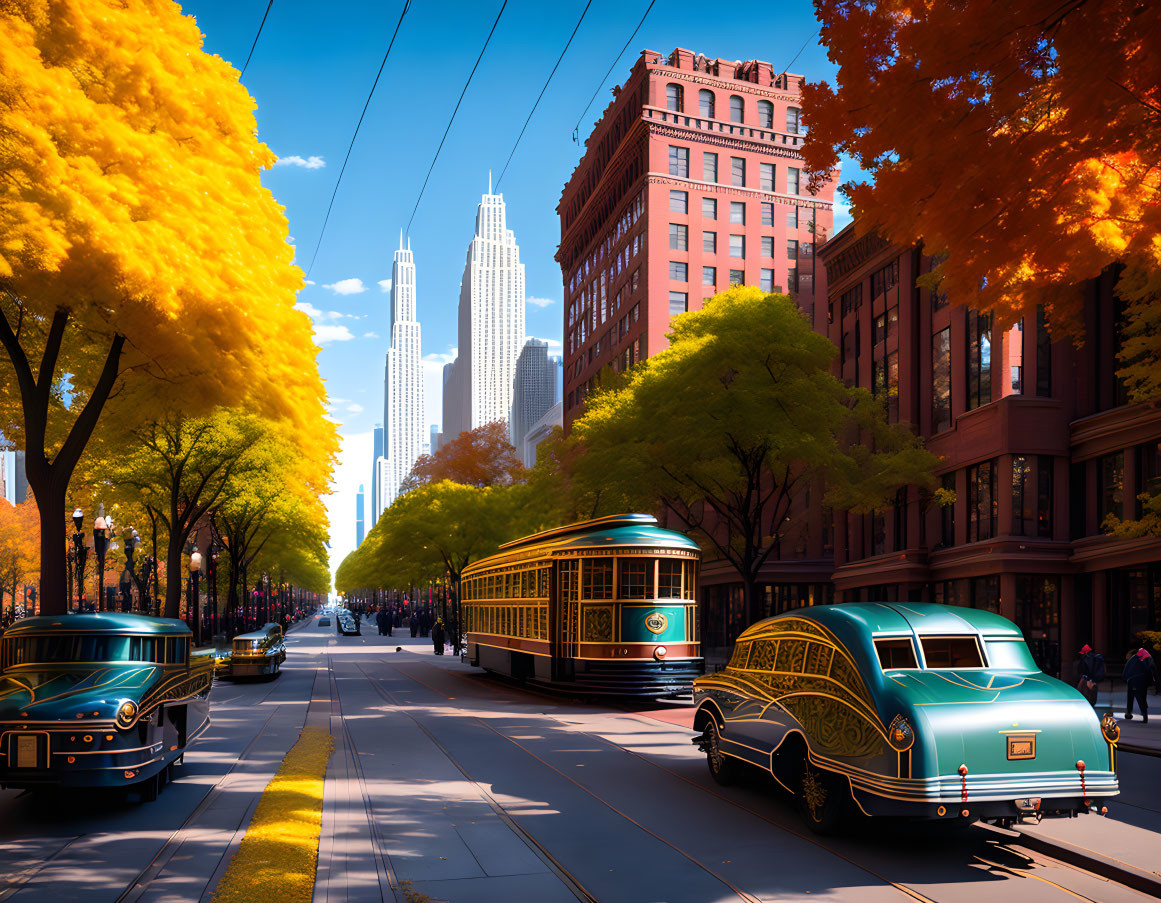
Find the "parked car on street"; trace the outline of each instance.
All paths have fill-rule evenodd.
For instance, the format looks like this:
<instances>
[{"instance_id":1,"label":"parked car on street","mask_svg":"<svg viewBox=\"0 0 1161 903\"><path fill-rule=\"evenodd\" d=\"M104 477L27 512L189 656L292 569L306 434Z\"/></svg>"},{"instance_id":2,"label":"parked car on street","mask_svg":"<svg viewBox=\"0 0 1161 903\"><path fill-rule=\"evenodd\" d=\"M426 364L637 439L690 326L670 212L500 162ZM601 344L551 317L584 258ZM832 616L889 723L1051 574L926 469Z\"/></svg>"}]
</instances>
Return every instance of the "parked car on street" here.
<instances>
[{"instance_id":1,"label":"parked car on street","mask_svg":"<svg viewBox=\"0 0 1161 903\"><path fill-rule=\"evenodd\" d=\"M1024 819L1098 811L1100 800L1118 794L1115 759L1119 730L1110 713L1101 719L1078 691L1038 670L1017 625L986 610L932 604L852 603L801 608L757 623L740 634L726 670L697 678L694 684L696 742L706 754L710 772L720 783L729 783L746 763L764 769L796 797L808 826L825 833L837 827L849 813L969 822L978 819L1006 825Z\"/></svg>"},{"instance_id":2,"label":"parked car on street","mask_svg":"<svg viewBox=\"0 0 1161 903\"><path fill-rule=\"evenodd\" d=\"M281 664L285 662L286 654L282 628L279 624L271 622L258 630L234 636L229 676L233 678L262 676L275 677L280 673Z\"/></svg>"}]
</instances>

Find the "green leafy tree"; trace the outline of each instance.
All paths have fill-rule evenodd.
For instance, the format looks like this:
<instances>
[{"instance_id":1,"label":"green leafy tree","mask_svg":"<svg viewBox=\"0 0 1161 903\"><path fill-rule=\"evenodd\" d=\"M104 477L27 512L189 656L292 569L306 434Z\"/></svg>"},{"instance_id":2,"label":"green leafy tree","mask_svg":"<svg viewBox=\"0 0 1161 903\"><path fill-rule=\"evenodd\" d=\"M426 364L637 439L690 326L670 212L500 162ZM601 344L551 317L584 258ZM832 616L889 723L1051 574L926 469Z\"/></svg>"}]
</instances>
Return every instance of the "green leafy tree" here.
<instances>
[{"instance_id":1,"label":"green leafy tree","mask_svg":"<svg viewBox=\"0 0 1161 903\"><path fill-rule=\"evenodd\" d=\"M887 425L882 405L865 390L848 388L829 371L837 350L826 338L815 333L789 296L765 294L752 287L737 287L714 297L699 311L680 316L673 322L669 347L633 369L624 388L595 394L574 429L586 446L574 476L589 487L599 486L627 509L650 510L662 505L735 568L743 582L748 613L755 618L758 574L783 537L793 503L808 486L825 480L827 504L863 513L883 505L897 488L906 484L933 485L934 458L907 427Z\"/></svg>"}]
</instances>

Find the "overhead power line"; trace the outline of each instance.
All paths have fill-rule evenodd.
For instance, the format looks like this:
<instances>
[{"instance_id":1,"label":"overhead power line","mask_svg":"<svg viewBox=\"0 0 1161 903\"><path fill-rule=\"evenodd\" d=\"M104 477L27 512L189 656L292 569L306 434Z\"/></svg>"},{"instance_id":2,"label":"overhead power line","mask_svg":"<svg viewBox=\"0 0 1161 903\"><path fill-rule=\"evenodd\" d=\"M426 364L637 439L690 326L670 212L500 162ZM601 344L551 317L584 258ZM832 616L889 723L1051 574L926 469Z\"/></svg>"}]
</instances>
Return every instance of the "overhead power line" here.
<instances>
[{"instance_id":1,"label":"overhead power line","mask_svg":"<svg viewBox=\"0 0 1161 903\"><path fill-rule=\"evenodd\" d=\"M511 162L522 137L546 90L571 44L591 5L592 0L588 0L575 26L543 86L526 119L499 177L496 182L497 191Z\"/></svg>"},{"instance_id":2,"label":"overhead power line","mask_svg":"<svg viewBox=\"0 0 1161 903\"><path fill-rule=\"evenodd\" d=\"M241 76L244 76L247 68L255 50L259 39L268 16L274 1L275 0L269 0L266 7L264 14L248 55L241 71Z\"/></svg>"},{"instance_id":3,"label":"overhead power line","mask_svg":"<svg viewBox=\"0 0 1161 903\"><path fill-rule=\"evenodd\" d=\"M584 118L600 90L607 80L609 75L620 60L626 50L637 34L655 4L656 0L651 0L638 24L612 62L577 121L573 131L573 141L578 143L578 134L581 122Z\"/></svg>"},{"instance_id":4,"label":"overhead power line","mask_svg":"<svg viewBox=\"0 0 1161 903\"><path fill-rule=\"evenodd\" d=\"M410 232L411 226L439 155L445 142L456 115L473 77L494 33L509 0L503 0L502 4L478 57L470 73L449 120L428 171L418 196L410 218L408 222L407 231Z\"/></svg>"},{"instance_id":5,"label":"overhead power line","mask_svg":"<svg viewBox=\"0 0 1161 903\"><path fill-rule=\"evenodd\" d=\"M812 38L817 37L821 29L816 29L812 35L806 39L793 58L780 72L782 74L786 73L794 64L806 47Z\"/></svg>"},{"instance_id":6,"label":"overhead power line","mask_svg":"<svg viewBox=\"0 0 1161 903\"><path fill-rule=\"evenodd\" d=\"M369 92L365 103L355 128L330 200L319 237L307 271L308 278L315 263L344 173L361 126L374 93L391 52L404 17L408 11L411 0L405 0L403 7L384 56Z\"/></svg>"}]
</instances>

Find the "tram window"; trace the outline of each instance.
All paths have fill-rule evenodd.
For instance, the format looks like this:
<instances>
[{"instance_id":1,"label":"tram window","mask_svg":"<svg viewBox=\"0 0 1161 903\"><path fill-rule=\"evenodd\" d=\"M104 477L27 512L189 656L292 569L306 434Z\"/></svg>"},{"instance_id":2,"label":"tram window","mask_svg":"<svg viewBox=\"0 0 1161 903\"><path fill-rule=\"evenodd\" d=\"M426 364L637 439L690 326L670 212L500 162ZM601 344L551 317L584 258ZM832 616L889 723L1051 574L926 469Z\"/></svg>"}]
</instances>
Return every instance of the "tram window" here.
<instances>
[{"instance_id":1,"label":"tram window","mask_svg":"<svg viewBox=\"0 0 1161 903\"><path fill-rule=\"evenodd\" d=\"M683 561L661 559L658 564L658 598L681 598Z\"/></svg>"},{"instance_id":2,"label":"tram window","mask_svg":"<svg viewBox=\"0 0 1161 903\"><path fill-rule=\"evenodd\" d=\"M746 667L750 670L768 671L773 669L777 647L777 641L765 639L756 641L752 646L750 658Z\"/></svg>"},{"instance_id":3,"label":"tram window","mask_svg":"<svg viewBox=\"0 0 1161 903\"><path fill-rule=\"evenodd\" d=\"M881 667L884 671L896 669L917 669L918 665L911 639L907 637L874 639L874 643Z\"/></svg>"},{"instance_id":4,"label":"tram window","mask_svg":"<svg viewBox=\"0 0 1161 903\"><path fill-rule=\"evenodd\" d=\"M774 670L787 673L802 673L806 650L806 644L804 640L782 638L779 642Z\"/></svg>"},{"instance_id":5,"label":"tram window","mask_svg":"<svg viewBox=\"0 0 1161 903\"><path fill-rule=\"evenodd\" d=\"M559 563L559 575L560 585L559 590L562 600L575 601L578 597L578 576L579 560L566 560Z\"/></svg>"},{"instance_id":6,"label":"tram window","mask_svg":"<svg viewBox=\"0 0 1161 903\"><path fill-rule=\"evenodd\" d=\"M739 643L735 645L728 667L737 669L745 667L751 644L747 643Z\"/></svg>"},{"instance_id":7,"label":"tram window","mask_svg":"<svg viewBox=\"0 0 1161 903\"><path fill-rule=\"evenodd\" d=\"M539 610L539 627L538 634L539 638L543 640L548 638L548 612L546 607L541 607Z\"/></svg>"},{"instance_id":8,"label":"tram window","mask_svg":"<svg viewBox=\"0 0 1161 903\"><path fill-rule=\"evenodd\" d=\"M619 562L619 588L618 597L624 599L644 599L653 598L653 575L654 559L622 558Z\"/></svg>"},{"instance_id":9,"label":"tram window","mask_svg":"<svg viewBox=\"0 0 1161 903\"><path fill-rule=\"evenodd\" d=\"M684 598L690 600L695 600L696 596L697 576L697 565L693 562L685 562Z\"/></svg>"},{"instance_id":10,"label":"tram window","mask_svg":"<svg viewBox=\"0 0 1161 903\"><path fill-rule=\"evenodd\" d=\"M612 599L612 581L613 561L608 559L592 559L584 561L582 572L582 598L593 600Z\"/></svg>"},{"instance_id":11,"label":"tram window","mask_svg":"<svg viewBox=\"0 0 1161 903\"><path fill-rule=\"evenodd\" d=\"M975 636L946 636L944 637L921 637L920 642L922 647L926 668L935 669L978 668L984 666L979 644Z\"/></svg>"},{"instance_id":12,"label":"tram window","mask_svg":"<svg viewBox=\"0 0 1161 903\"><path fill-rule=\"evenodd\" d=\"M549 582L549 572L547 568L543 568L539 570L539 585L538 596L541 598L547 598L549 594L548 588Z\"/></svg>"}]
</instances>

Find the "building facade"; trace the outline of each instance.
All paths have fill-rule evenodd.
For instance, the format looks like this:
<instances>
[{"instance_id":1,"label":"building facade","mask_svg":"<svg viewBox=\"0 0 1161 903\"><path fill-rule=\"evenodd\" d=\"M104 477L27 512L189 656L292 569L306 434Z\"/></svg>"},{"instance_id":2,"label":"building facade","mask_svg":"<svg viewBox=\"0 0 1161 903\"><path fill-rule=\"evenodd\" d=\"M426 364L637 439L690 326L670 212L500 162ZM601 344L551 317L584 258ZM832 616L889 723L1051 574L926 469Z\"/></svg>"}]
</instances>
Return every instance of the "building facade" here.
<instances>
[{"instance_id":1,"label":"building facade","mask_svg":"<svg viewBox=\"0 0 1161 903\"><path fill-rule=\"evenodd\" d=\"M667 57L645 50L586 142L586 152L563 190L559 206L561 241L557 256L564 279L564 421L567 427L583 410L583 400L606 365L620 371L664 348L672 316L700 308L704 300L736 283L796 294L805 308L825 293L813 250L832 231L834 179L810 196L802 169L801 76L775 72L768 62L713 59L678 48Z\"/></svg>"},{"instance_id":2,"label":"building facade","mask_svg":"<svg viewBox=\"0 0 1161 903\"><path fill-rule=\"evenodd\" d=\"M563 426L563 403L559 400L536 421L526 432L521 445L517 447L525 467L531 468L536 465L539 446L551 437L554 430Z\"/></svg>"},{"instance_id":3,"label":"building facade","mask_svg":"<svg viewBox=\"0 0 1161 903\"><path fill-rule=\"evenodd\" d=\"M416 317L416 268L409 240L405 249L401 233L399 249L395 251L392 272L390 342L385 366L384 447L385 465L380 489L382 496L382 510L390 506L398 495L400 487L422 450L427 437L425 423L420 324Z\"/></svg>"},{"instance_id":4,"label":"building facade","mask_svg":"<svg viewBox=\"0 0 1161 903\"><path fill-rule=\"evenodd\" d=\"M379 463L384 457L383 426L377 423L373 430L373 466L370 501L370 526L373 527L377 522L382 510L382 495L380 487L380 473L383 466Z\"/></svg>"},{"instance_id":5,"label":"building facade","mask_svg":"<svg viewBox=\"0 0 1161 903\"><path fill-rule=\"evenodd\" d=\"M356 540L356 549L360 546L364 538L365 532L365 494L364 485L360 484L356 498L355 530Z\"/></svg>"},{"instance_id":6,"label":"building facade","mask_svg":"<svg viewBox=\"0 0 1161 903\"><path fill-rule=\"evenodd\" d=\"M557 402L555 360L548 356L548 343L537 339L529 339L525 344L517 360L513 388L513 399L509 422L511 444L518 450L522 448L525 434Z\"/></svg>"},{"instance_id":7,"label":"building facade","mask_svg":"<svg viewBox=\"0 0 1161 903\"><path fill-rule=\"evenodd\" d=\"M443 441L450 441L461 433L495 421L508 421L512 407L512 394L517 360L525 341L525 272L513 231L507 228L505 203L501 194L492 194L490 183L488 193L484 194L477 209L475 233L469 245L462 279L458 315L458 356L445 373Z\"/></svg>"},{"instance_id":8,"label":"building facade","mask_svg":"<svg viewBox=\"0 0 1161 903\"><path fill-rule=\"evenodd\" d=\"M1161 630L1161 539L1115 539L1102 528L1108 515L1130 519L1140 514L1139 495L1161 488L1161 402L1131 404L1117 375L1121 308L1111 270L1086 286L1084 346L1054 340L1042 313L999 331L990 315L950 304L939 292L915 284L933 265L920 247L901 249L872 234L859 236L852 225L819 249L829 291L813 322L839 348L834 371L849 385L866 387L882 398L890 421L911 424L940 461L936 475L941 493L902 488L885 511L863 516L823 508L818 490L796 507L790 536L763 572L764 613L773 614L806 604L857 601L931 601L991 609L1015 621L1023 630L1038 663L1048 672L1067 674L1079 647L1086 642L1105 655L1113 672L1141 630ZM709 561L702 573L703 635L710 646L728 643L742 626L739 583L728 567Z\"/></svg>"}]
</instances>

